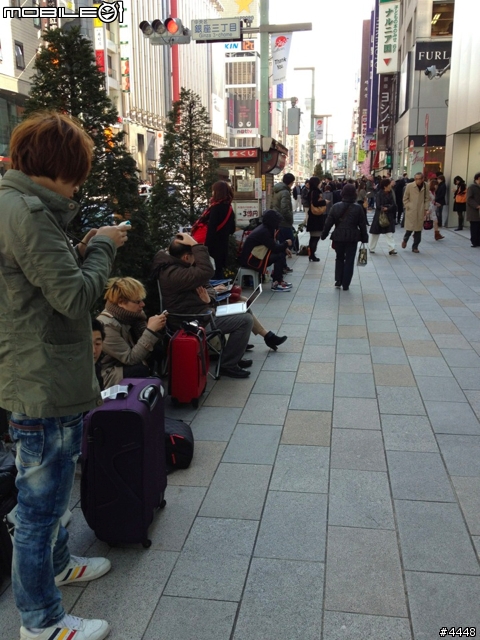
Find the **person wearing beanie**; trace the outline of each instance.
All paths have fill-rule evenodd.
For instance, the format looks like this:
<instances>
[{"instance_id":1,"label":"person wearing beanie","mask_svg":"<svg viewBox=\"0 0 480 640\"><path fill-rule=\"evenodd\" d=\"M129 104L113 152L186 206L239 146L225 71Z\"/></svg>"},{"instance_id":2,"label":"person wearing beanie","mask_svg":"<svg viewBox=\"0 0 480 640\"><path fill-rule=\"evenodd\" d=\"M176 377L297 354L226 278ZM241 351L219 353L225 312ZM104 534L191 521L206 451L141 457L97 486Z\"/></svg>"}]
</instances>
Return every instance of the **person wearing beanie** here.
<instances>
[{"instance_id":1,"label":"person wearing beanie","mask_svg":"<svg viewBox=\"0 0 480 640\"><path fill-rule=\"evenodd\" d=\"M333 247L336 253L335 278L335 284L337 288L343 287L344 292L348 290L353 276L354 264L358 242L368 243L368 236L364 212L362 207L356 203L356 190L354 185L346 184L342 190L342 201L332 206L324 227L321 237L323 241L328 237L331 227L336 226L331 235Z\"/></svg>"},{"instance_id":2,"label":"person wearing beanie","mask_svg":"<svg viewBox=\"0 0 480 640\"><path fill-rule=\"evenodd\" d=\"M293 227L294 221L294 217L292 201L292 188L295 182L295 176L290 173L286 173L283 177L282 181L274 186L273 191L273 195L271 208L279 213L281 216L279 231L277 240L281 243L287 240L291 240L293 246L294 241L294 232ZM294 270L289 268L285 265L284 273L290 273Z\"/></svg>"}]
</instances>

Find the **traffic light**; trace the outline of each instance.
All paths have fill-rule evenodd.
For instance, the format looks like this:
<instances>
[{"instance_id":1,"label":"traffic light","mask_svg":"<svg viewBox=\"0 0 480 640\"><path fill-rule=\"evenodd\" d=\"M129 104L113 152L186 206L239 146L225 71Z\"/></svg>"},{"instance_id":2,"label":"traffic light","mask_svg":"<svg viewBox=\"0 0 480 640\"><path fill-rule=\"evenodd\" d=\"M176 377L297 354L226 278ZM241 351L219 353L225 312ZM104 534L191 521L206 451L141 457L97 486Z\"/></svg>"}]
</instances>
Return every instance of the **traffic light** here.
<instances>
[{"instance_id":1,"label":"traffic light","mask_svg":"<svg viewBox=\"0 0 480 640\"><path fill-rule=\"evenodd\" d=\"M189 29L184 26L179 18L174 18L170 17L163 22L157 18L151 22L143 21L138 25L144 36L150 39L152 45L166 45L189 44L191 41L191 33Z\"/></svg>"},{"instance_id":2,"label":"traffic light","mask_svg":"<svg viewBox=\"0 0 480 640\"><path fill-rule=\"evenodd\" d=\"M323 147L321 150L321 158L322 160L326 160L327 156L327 152L326 148Z\"/></svg>"}]
</instances>

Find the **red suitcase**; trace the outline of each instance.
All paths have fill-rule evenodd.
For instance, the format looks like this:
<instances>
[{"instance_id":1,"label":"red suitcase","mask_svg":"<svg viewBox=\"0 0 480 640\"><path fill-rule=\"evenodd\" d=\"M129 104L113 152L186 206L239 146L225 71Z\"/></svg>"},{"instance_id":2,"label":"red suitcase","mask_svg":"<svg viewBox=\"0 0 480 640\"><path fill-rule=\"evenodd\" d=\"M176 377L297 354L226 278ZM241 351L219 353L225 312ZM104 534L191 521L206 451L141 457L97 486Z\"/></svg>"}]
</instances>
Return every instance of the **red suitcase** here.
<instances>
[{"instance_id":1,"label":"red suitcase","mask_svg":"<svg viewBox=\"0 0 480 640\"><path fill-rule=\"evenodd\" d=\"M169 343L169 392L174 404L191 402L194 407L198 407L198 402L206 387L210 361L205 329L193 323L185 323L183 328L175 333Z\"/></svg>"}]
</instances>

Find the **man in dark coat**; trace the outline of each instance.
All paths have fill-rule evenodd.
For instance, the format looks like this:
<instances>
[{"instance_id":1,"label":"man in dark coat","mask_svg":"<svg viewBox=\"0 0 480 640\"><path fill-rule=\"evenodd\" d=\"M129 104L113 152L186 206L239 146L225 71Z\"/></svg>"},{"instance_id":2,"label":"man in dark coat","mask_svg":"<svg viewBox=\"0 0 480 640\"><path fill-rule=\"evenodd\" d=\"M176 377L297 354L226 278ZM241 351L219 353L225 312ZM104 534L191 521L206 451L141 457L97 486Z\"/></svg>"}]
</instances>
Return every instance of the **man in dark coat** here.
<instances>
[{"instance_id":1,"label":"man in dark coat","mask_svg":"<svg viewBox=\"0 0 480 640\"><path fill-rule=\"evenodd\" d=\"M468 187L467 194L467 201L466 214L467 220L470 224L471 241L472 247L476 247L480 246L480 172L475 175L473 183Z\"/></svg>"}]
</instances>

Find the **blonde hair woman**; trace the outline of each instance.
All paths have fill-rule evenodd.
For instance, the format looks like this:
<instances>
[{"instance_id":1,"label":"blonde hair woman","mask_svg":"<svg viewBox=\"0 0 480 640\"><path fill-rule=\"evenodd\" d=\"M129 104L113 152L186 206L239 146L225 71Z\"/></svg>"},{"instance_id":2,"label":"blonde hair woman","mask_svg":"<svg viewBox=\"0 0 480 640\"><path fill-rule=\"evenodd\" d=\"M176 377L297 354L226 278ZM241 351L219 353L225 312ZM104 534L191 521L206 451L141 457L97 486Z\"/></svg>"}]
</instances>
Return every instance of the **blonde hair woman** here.
<instances>
[{"instance_id":1,"label":"blonde hair woman","mask_svg":"<svg viewBox=\"0 0 480 640\"><path fill-rule=\"evenodd\" d=\"M154 361L163 356L159 341L162 336L161 332L166 324L166 313L152 316L148 319L144 312L146 292L143 284L139 281L129 277L122 278L116 277L108 281L104 297L106 301L105 308L97 318L104 324L105 338L103 345L104 356L101 361L101 370L105 388L119 383L123 378L130 377L138 378L151 376L151 367Z\"/></svg>"}]
</instances>

